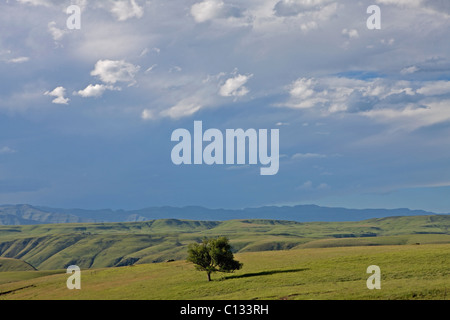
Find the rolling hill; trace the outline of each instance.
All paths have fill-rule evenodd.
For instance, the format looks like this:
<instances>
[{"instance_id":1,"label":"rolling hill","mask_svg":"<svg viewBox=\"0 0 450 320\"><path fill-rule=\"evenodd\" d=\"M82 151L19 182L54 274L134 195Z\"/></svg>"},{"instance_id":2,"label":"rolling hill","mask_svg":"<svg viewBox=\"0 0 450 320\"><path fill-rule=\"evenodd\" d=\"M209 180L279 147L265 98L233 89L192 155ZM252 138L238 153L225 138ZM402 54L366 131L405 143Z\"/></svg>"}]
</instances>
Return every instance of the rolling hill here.
<instances>
[{"instance_id":1,"label":"rolling hill","mask_svg":"<svg viewBox=\"0 0 450 320\"><path fill-rule=\"evenodd\" d=\"M137 222L101 223L76 223L6 226L0 226L0 257L19 259L25 261L40 270L53 270L65 268L73 263L84 269L93 268L114 267L182 259L186 258L186 249L189 243L199 241L204 237L227 236L236 253L313 248L392 245L438 243L450 243L450 215L426 215L422 216L389 217L350 222L302 222L280 220L248 219L217 221L203 221L167 219Z\"/></svg>"},{"instance_id":2,"label":"rolling hill","mask_svg":"<svg viewBox=\"0 0 450 320\"><path fill-rule=\"evenodd\" d=\"M22 260L9 258L0 258L0 272L19 271L35 271L36 269L31 265Z\"/></svg>"}]
</instances>

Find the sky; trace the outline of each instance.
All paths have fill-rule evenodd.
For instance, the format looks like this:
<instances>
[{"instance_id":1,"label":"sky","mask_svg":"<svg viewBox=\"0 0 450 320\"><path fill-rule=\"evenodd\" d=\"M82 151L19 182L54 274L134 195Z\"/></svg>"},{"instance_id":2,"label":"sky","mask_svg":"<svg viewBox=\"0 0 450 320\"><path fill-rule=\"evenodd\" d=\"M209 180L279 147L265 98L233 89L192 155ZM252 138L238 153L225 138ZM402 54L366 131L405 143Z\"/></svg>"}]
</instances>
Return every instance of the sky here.
<instances>
[{"instance_id":1,"label":"sky","mask_svg":"<svg viewBox=\"0 0 450 320\"><path fill-rule=\"evenodd\" d=\"M213 208L236 208L275 205L313 204L354 208L405 208L429 210L440 213L450 213L450 40L450 2L442 0L371 0L367 1L301 0L107 0L103 1L81 0L2 0L0 6L0 204L23 203L56 207L95 209L135 209L152 206L175 206L198 205ZM261 165L176 165L171 161L172 131L182 127L193 133L194 121L202 121L203 129L279 129L279 173L268 176L259 175ZM373 13L367 10L373 4L380 8L380 29L368 28L367 21ZM80 7L80 28L69 28L74 11L66 11L71 4Z\"/></svg>"}]
</instances>

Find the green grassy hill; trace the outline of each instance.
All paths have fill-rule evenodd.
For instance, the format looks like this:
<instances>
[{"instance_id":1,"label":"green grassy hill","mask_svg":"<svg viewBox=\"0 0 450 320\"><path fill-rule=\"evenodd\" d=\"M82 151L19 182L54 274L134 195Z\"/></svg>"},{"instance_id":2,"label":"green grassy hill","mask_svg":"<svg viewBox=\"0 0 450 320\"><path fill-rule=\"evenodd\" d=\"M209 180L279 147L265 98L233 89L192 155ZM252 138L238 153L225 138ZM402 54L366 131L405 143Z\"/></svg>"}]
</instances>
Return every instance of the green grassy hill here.
<instances>
[{"instance_id":1,"label":"green grassy hill","mask_svg":"<svg viewBox=\"0 0 450 320\"><path fill-rule=\"evenodd\" d=\"M31 265L22 260L7 258L0 258L0 272L13 271L35 271L36 269Z\"/></svg>"},{"instance_id":2,"label":"green grassy hill","mask_svg":"<svg viewBox=\"0 0 450 320\"><path fill-rule=\"evenodd\" d=\"M68 275L61 271L40 271L13 273L5 272L0 274L0 299L102 299L203 300L201 299L234 300L267 299L273 300L310 299L446 299L450 299L450 244L423 244L425 245L365 246L322 248L239 253L234 256L245 265L242 269L231 274L213 274L213 281L208 282L205 272L196 271L193 265L183 261L146 264L116 268L81 269L81 290L69 290L65 287ZM369 290L366 285L366 281L369 276L366 272L367 266L374 264L381 268L381 290ZM6 278L11 279L12 274L16 277L15 281L1 281Z\"/></svg>"},{"instance_id":3,"label":"green grassy hill","mask_svg":"<svg viewBox=\"0 0 450 320\"><path fill-rule=\"evenodd\" d=\"M72 264L76 264L83 269L122 266L172 260L181 260L185 258L187 245L192 242L199 241L204 237L221 236L228 236L236 253L267 251L300 248L320 248L350 246L366 246L444 243L450 243L450 215L394 217L351 222L318 222L302 223L289 221L269 220L194 221L170 219L124 223L89 223L13 226L0 226L0 257L14 258L28 262L39 270L52 270L63 269Z\"/></svg>"}]
</instances>

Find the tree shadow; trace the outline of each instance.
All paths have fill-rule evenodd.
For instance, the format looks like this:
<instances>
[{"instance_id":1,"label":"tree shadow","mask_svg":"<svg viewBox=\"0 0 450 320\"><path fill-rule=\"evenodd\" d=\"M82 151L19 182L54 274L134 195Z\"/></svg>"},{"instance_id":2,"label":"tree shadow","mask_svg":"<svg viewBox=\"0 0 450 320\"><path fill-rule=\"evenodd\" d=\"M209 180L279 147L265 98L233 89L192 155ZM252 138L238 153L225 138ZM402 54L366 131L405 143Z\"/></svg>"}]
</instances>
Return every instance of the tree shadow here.
<instances>
[{"instance_id":1,"label":"tree shadow","mask_svg":"<svg viewBox=\"0 0 450 320\"><path fill-rule=\"evenodd\" d=\"M252 273L248 273L240 275L236 275L226 276L221 279L225 280L232 279L246 278L250 277L263 276L276 274L285 273L291 273L305 271L310 269L308 268L299 268L297 269L275 270L264 271L260 272Z\"/></svg>"}]
</instances>

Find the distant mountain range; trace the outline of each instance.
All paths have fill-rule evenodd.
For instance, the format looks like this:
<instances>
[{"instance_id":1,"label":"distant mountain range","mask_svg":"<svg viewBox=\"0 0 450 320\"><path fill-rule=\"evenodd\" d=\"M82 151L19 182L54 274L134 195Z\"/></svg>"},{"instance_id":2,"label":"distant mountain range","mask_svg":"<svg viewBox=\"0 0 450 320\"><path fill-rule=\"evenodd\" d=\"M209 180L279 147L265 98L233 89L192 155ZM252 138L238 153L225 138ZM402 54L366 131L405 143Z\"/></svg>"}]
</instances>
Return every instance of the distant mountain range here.
<instances>
[{"instance_id":1,"label":"distant mountain range","mask_svg":"<svg viewBox=\"0 0 450 320\"><path fill-rule=\"evenodd\" d=\"M0 225L24 225L66 223L101 222L132 222L162 219L178 219L220 221L235 219L272 219L302 222L327 221L331 222L342 221L355 221L393 216L406 216L433 215L436 213L420 210L412 210L404 208L394 209L355 209L324 207L313 205L281 206L267 206L255 208L235 209L210 209L198 206L176 207L165 206L161 207L152 207L135 210L114 210L108 209L100 210L66 209L53 208L23 204L24 205L0 205Z\"/></svg>"}]
</instances>

